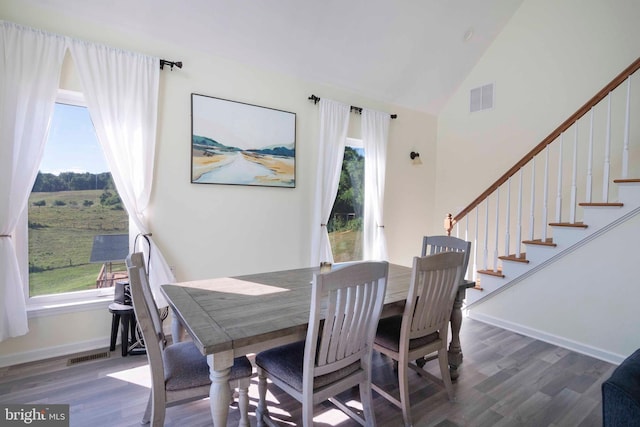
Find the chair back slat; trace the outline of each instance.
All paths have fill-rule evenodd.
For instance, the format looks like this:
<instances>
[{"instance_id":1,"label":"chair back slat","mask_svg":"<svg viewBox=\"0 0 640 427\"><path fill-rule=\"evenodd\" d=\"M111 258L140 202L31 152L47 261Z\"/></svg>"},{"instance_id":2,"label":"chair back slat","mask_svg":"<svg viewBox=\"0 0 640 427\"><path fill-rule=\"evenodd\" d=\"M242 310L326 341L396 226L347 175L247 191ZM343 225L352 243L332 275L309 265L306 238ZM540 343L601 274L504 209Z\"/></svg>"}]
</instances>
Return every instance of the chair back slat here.
<instances>
[{"instance_id":1,"label":"chair back slat","mask_svg":"<svg viewBox=\"0 0 640 427\"><path fill-rule=\"evenodd\" d=\"M332 272L315 275L313 283L310 320L305 348L305 363L310 363L307 381L312 384L313 377L329 373L349 365L362 358L371 356L371 348L377 324L383 305L388 273L388 262L364 262L342 267Z\"/></svg>"},{"instance_id":2,"label":"chair back slat","mask_svg":"<svg viewBox=\"0 0 640 427\"><path fill-rule=\"evenodd\" d=\"M435 332L445 333L448 329L448 324L455 297L461 277L464 254L459 252L441 252L434 255L414 258L413 274L406 306L403 317L401 336L411 339L419 338Z\"/></svg>"},{"instance_id":3,"label":"chair back slat","mask_svg":"<svg viewBox=\"0 0 640 427\"><path fill-rule=\"evenodd\" d=\"M144 275L144 279L141 288L145 302L149 308L150 315L154 330L156 334L159 334L158 339L162 339L163 343L165 339L162 327L162 321L150 286L148 282L148 275L145 266L143 253L138 252L130 255L126 260L127 268L134 267L138 268Z\"/></svg>"},{"instance_id":4,"label":"chair back slat","mask_svg":"<svg viewBox=\"0 0 640 427\"><path fill-rule=\"evenodd\" d=\"M453 236L443 235L438 235L434 236L424 236L423 240L421 256L431 255L443 252L463 252L465 255L463 262L463 267L461 281L465 278L468 269L468 265L471 251L471 242Z\"/></svg>"},{"instance_id":5,"label":"chair back slat","mask_svg":"<svg viewBox=\"0 0 640 427\"><path fill-rule=\"evenodd\" d=\"M126 262L129 275L130 286L132 299L137 322L142 332L146 351L150 366L152 367L152 386L154 389L154 393L164 393L164 372L162 354L166 341L162 329L162 324L158 310L149 285L146 270L144 266L144 259L142 253L135 253L126 258Z\"/></svg>"}]
</instances>

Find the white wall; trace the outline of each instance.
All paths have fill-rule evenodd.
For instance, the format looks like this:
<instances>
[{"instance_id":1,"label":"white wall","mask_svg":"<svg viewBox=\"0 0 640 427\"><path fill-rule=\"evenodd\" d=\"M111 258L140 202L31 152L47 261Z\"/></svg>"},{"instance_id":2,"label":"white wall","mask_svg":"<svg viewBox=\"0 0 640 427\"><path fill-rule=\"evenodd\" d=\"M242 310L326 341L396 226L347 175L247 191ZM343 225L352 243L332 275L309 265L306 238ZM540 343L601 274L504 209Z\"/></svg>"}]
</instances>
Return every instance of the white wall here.
<instances>
[{"instance_id":1,"label":"white wall","mask_svg":"<svg viewBox=\"0 0 640 427\"><path fill-rule=\"evenodd\" d=\"M436 208L440 219L450 212L454 215L465 207L560 124L640 55L640 2L633 0L525 0L513 17L447 104L438 118L438 126ZM495 83L495 105L493 109L469 114L469 90L488 83Z\"/></svg>"},{"instance_id":2,"label":"white wall","mask_svg":"<svg viewBox=\"0 0 640 427\"><path fill-rule=\"evenodd\" d=\"M441 218L448 212L456 214L638 57L640 53L640 2L633 0L526 0L450 100L438 119L436 207ZM472 314L543 339L563 340L577 349L614 360L640 346L637 324L630 324L637 299L631 297L634 287L632 270L637 261L637 253L629 239L615 240L626 236L618 233L617 237L603 238L571 256L571 263L560 263L537 274L487 302L473 308ZM495 83L495 108L477 113L469 114L469 90L488 83ZM637 238L638 220L628 225L627 232ZM640 136L635 132L632 144L640 147ZM615 247L615 251L602 251L604 247Z\"/></svg>"},{"instance_id":3,"label":"white wall","mask_svg":"<svg viewBox=\"0 0 640 427\"><path fill-rule=\"evenodd\" d=\"M187 46L166 45L139 35L127 34L103 27L99 22L79 22L55 11L25 5L18 0L2 0L0 4L0 18L57 33L183 62L184 68L161 71L160 104L156 166L150 211L151 231L170 265L174 266L178 281L307 266L309 258L311 215L316 168L316 146L318 130L318 107L306 99L312 94L355 105L398 114L398 119L391 121L387 170L386 228L391 262L410 265L412 256L420 251L421 235L429 232L434 192L436 117L370 100L338 88L322 86L193 51ZM296 112L296 189L190 184L190 96L191 92ZM29 320L30 334L0 343L0 365L59 355L108 344L110 320L106 309ZM423 166L410 166L409 151L421 151ZM350 136L359 136L357 116L351 115L354 122ZM54 339L44 341L43 336L50 334ZM55 332L45 325L56 325Z\"/></svg>"}]
</instances>

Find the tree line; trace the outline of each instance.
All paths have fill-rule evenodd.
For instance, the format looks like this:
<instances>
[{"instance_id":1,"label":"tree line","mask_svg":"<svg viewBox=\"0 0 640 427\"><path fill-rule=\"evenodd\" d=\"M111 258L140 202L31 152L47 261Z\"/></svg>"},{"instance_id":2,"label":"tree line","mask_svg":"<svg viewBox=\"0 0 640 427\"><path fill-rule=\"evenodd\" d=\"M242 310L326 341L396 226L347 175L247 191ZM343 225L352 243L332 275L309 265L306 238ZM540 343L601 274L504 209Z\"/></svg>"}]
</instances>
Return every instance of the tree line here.
<instances>
[{"instance_id":1,"label":"tree line","mask_svg":"<svg viewBox=\"0 0 640 427\"><path fill-rule=\"evenodd\" d=\"M58 175L47 173L38 172L32 192L50 192L69 191L92 190L115 190L115 186L110 172L106 172L95 174L89 173L63 172Z\"/></svg>"},{"instance_id":2,"label":"tree line","mask_svg":"<svg viewBox=\"0 0 640 427\"><path fill-rule=\"evenodd\" d=\"M345 149L340 178L338 191L330 217L328 228L329 232L351 229L360 229L362 222L362 213L364 197L364 163L365 159L360 151L348 146Z\"/></svg>"}]
</instances>

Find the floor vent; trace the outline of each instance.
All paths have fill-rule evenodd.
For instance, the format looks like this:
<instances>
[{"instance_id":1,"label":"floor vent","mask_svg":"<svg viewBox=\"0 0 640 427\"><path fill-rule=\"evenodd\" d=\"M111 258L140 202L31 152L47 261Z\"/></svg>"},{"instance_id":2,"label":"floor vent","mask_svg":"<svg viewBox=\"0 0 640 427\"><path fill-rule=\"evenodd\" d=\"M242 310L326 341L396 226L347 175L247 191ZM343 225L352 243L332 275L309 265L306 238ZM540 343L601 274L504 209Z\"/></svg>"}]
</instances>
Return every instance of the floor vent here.
<instances>
[{"instance_id":1,"label":"floor vent","mask_svg":"<svg viewBox=\"0 0 640 427\"><path fill-rule=\"evenodd\" d=\"M105 352L97 353L81 356L76 357L68 359L67 366L72 366L81 363L101 359L106 359L110 358L110 352L106 351Z\"/></svg>"}]
</instances>

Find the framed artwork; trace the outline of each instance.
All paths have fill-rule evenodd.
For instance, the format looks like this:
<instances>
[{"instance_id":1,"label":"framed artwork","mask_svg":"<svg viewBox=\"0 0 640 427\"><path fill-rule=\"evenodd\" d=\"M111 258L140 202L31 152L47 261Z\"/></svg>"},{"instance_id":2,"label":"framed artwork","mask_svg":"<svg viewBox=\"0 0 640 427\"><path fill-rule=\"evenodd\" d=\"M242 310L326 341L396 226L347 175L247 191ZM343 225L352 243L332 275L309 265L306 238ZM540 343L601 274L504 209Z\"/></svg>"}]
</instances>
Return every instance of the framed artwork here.
<instances>
[{"instance_id":1,"label":"framed artwork","mask_svg":"<svg viewBox=\"0 0 640 427\"><path fill-rule=\"evenodd\" d=\"M284 187L295 188L295 149L296 117L295 113L191 93L192 121L192 138L191 183Z\"/></svg>"}]
</instances>

